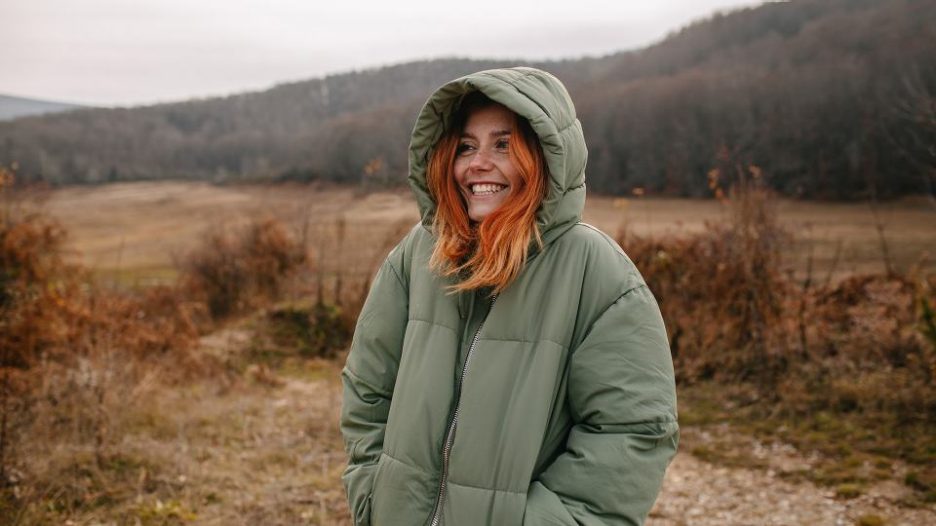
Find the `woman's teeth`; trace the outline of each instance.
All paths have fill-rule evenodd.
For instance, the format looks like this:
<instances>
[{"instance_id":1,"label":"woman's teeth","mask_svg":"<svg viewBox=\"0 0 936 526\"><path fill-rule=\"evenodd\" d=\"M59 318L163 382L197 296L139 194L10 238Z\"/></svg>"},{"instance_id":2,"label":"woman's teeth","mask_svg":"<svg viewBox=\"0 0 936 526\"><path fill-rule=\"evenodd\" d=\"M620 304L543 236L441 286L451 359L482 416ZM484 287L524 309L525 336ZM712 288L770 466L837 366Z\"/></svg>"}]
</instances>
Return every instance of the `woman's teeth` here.
<instances>
[{"instance_id":1,"label":"woman's teeth","mask_svg":"<svg viewBox=\"0 0 936 526\"><path fill-rule=\"evenodd\" d=\"M499 192L507 187L506 185L492 184L476 184L469 187L474 195L487 195Z\"/></svg>"}]
</instances>

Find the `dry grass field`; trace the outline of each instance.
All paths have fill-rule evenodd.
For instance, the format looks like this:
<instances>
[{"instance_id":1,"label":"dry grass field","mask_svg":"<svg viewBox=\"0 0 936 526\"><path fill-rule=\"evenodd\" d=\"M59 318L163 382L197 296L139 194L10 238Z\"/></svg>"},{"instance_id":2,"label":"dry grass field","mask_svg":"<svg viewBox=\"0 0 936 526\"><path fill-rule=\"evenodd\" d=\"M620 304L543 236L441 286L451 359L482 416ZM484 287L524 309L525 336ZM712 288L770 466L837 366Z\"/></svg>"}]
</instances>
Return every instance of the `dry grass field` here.
<instances>
[{"instance_id":1,"label":"dry grass field","mask_svg":"<svg viewBox=\"0 0 936 526\"><path fill-rule=\"evenodd\" d=\"M362 195L350 188L326 188L304 185L253 186L217 186L205 183L179 182L142 182L89 187L71 187L52 191L46 204L47 210L64 223L70 233L69 246L85 266L129 284L145 284L173 277L173 260L196 246L204 230L222 225L243 223L252 217L271 215L298 229L333 229L339 221L344 221L340 258L344 263L361 264L360 271L370 268L373 247L386 245L419 218L414 202L408 189ZM787 258L788 266L800 273L804 272L811 257L814 276L821 280L832 274L833 278L857 272L883 272L885 260L877 227L881 225L892 265L903 271L921 263L928 270L936 269L936 263L930 258L936 246L936 208L921 199L909 199L880 205L875 214L867 203L822 203L779 200L775 205L781 221L792 235ZM625 227L633 234L649 236L698 232L706 221L718 222L725 218L726 208L716 200L658 199L617 199L599 196L588 199L584 220L612 234Z\"/></svg>"}]
</instances>

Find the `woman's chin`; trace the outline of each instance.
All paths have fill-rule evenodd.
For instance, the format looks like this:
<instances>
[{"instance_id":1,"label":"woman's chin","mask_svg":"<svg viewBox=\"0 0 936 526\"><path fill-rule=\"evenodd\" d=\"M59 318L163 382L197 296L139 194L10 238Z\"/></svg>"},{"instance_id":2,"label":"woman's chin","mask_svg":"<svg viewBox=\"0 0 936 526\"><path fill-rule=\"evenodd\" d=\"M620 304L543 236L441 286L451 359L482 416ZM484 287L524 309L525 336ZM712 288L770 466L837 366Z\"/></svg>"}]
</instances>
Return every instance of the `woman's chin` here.
<instances>
[{"instance_id":1,"label":"woman's chin","mask_svg":"<svg viewBox=\"0 0 936 526\"><path fill-rule=\"evenodd\" d=\"M488 206L476 206L469 208L468 215L471 221L478 223L488 216L496 207L493 208Z\"/></svg>"},{"instance_id":2,"label":"woman's chin","mask_svg":"<svg viewBox=\"0 0 936 526\"><path fill-rule=\"evenodd\" d=\"M486 217L496 210L502 204L503 199L489 199L475 200L469 201L467 209L468 215L471 221L476 222L481 222Z\"/></svg>"}]
</instances>

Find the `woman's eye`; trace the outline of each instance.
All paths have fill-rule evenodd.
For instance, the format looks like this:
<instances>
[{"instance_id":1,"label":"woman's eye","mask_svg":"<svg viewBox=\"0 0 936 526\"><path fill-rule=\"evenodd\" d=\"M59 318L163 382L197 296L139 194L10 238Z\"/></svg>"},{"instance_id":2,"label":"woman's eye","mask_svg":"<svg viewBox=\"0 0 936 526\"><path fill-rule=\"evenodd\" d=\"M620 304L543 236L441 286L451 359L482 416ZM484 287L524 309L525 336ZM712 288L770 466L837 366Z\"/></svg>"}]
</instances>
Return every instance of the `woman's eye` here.
<instances>
[{"instance_id":1,"label":"woman's eye","mask_svg":"<svg viewBox=\"0 0 936 526\"><path fill-rule=\"evenodd\" d=\"M472 145L465 143L461 143L457 146L456 150L456 154L460 155L465 153L469 151L473 148Z\"/></svg>"},{"instance_id":2,"label":"woman's eye","mask_svg":"<svg viewBox=\"0 0 936 526\"><path fill-rule=\"evenodd\" d=\"M509 146L509 140L505 138L503 139L499 139L495 144L496 148L499 150L507 150Z\"/></svg>"}]
</instances>

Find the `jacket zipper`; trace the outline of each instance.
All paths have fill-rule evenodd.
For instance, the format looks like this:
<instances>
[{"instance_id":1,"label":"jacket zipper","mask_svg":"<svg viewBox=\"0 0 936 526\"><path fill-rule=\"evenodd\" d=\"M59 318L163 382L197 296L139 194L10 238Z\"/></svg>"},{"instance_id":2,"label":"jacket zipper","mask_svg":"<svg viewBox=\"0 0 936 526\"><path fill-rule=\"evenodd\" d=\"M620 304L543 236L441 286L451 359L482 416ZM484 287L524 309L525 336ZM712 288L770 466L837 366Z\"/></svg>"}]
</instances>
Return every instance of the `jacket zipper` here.
<instances>
[{"instance_id":1,"label":"jacket zipper","mask_svg":"<svg viewBox=\"0 0 936 526\"><path fill-rule=\"evenodd\" d=\"M467 374L470 361L472 355L487 317L487 314L484 319L476 331L468 350L458 383L456 387L456 404L452 419L447 431L442 451L443 459L441 479L436 504L434 508L431 521L429 526L439 526L441 519L441 514L445 496L448 472L448 465L456 427L460 407L461 393L462 387ZM488 316L498 295L494 294L491 299Z\"/></svg>"}]
</instances>

